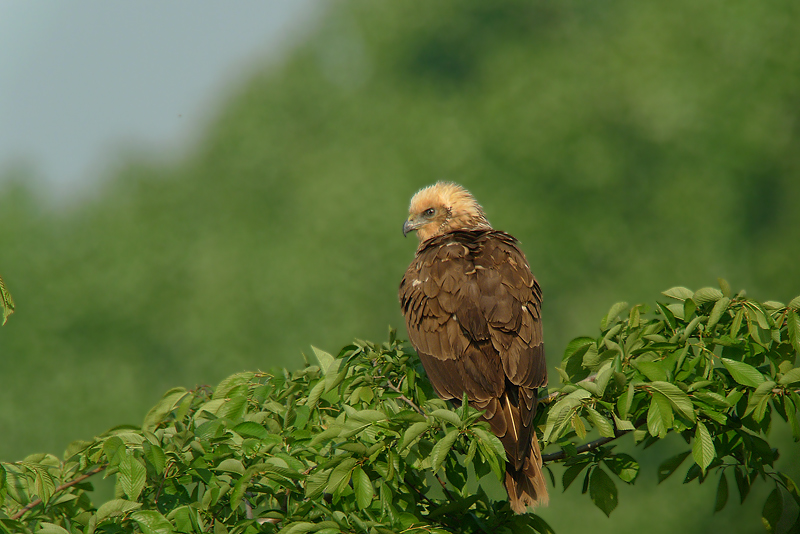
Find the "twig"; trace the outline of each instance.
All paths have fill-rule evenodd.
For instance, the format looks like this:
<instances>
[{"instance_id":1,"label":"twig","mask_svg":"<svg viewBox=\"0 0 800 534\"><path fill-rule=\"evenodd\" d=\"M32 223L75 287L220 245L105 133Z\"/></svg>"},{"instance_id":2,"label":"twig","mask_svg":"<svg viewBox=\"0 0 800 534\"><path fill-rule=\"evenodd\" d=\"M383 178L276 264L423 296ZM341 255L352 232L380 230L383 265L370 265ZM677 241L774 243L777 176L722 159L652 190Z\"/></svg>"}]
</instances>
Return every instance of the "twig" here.
<instances>
[{"instance_id":1,"label":"twig","mask_svg":"<svg viewBox=\"0 0 800 534\"><path fill-rule=\"evenodd\" d=\"M615 437L604 437L588 443L576 447L576 451L578 454L590 451L598 448L627 434L633 431L631 430L620 430L615 428ZM567 452L562 449L561 451L544 455L542 455L542 462L547 463L563 459L568 456ZM642 418L634 424L635 430L646 422L646 419Z\"/></svg>"},{"instance_id":2,"label":"twig","mask_svg":"<svg viewBox=\"0 0 800 534\"><path fill-rule=\"evenodd\" d=\"M416 411L420 414L427 418L428 416L411 400L407 398L397 386L395 386L387 377L386 383L390 389L400 394L398 398L402 400L412 407ZM435 477L441 485L444 492L451 501L454 500L452 495L446 486L445 482L441 479L437 473L433 473Z\"/></svg>"},{"instance_id":3,"label":"twig","mask_svg":"<svg viewBox=\"0 0 800 534\"><path fill-rule=\"evenodd\" d=\"M107 468L107 463L96 467L93 469L67 483L61 485L55 488L53 495L68 488L73 486L102 471ZM11 517L12 521L18 519L28 511L42 503L42 499L38 498L27 505Z\"/></svg>"},{"instance_id":4,"label":"twig","mask_svg":"<svg viewBox=\"0 0 800 534\"><path fill-rule=\"evenodd\" d=\"M386 383L390 389L400 394L399 399L405 402L411 406L414 410L423 415L425 415L423 411L411 400L406 397L399 388L395 386L392 382L387 379Z\"/></svg>"}]
</instances>

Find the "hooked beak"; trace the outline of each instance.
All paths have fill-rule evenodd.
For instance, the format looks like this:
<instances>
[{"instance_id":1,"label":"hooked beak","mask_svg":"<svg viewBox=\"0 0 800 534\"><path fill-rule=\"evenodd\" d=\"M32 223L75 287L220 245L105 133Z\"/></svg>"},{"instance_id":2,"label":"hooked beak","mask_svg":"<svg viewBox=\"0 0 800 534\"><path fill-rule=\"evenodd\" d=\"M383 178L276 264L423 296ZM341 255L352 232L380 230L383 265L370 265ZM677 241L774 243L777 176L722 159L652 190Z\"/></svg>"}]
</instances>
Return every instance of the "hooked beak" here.
<instances>
[{"instance_id":1,"label":"hooked beak","mask_svg":"<svg viewBox=\"0 0 800 534\"><path fill-rule=\"evenodd\" d=\"M404 222L403 227L403 234L405 238L409 232L414 231L418 228L418 225L409 218L409 219Z\"/></svg>"}]
</instances>

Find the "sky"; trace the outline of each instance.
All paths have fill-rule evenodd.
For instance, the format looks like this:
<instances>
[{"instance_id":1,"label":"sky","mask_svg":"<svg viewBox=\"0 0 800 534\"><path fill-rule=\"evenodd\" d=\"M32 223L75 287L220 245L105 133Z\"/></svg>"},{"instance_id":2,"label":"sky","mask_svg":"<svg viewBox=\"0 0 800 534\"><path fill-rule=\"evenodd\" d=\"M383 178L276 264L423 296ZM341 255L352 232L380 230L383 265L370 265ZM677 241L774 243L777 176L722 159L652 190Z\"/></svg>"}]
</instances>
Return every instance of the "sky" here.
<instances>
[{"instance_id":1,"label":"sky","mask_svg":"<svg viewBox=\"0 0 800 534\"><path fill-rule=\"evenodd\" d=\"M175 158L188 148L226 96L252 72L269 62L278 62L314 25L324 9L314 0L239 1L233 4L215 0L194 0L106 2L99 0L74 0L70 2L32 2L21 0L0 0L0 176L13 166L30 167L53 197L66 197L102 176L123 150L142 149L154 157Z\"/></svg>"}]
</instances>

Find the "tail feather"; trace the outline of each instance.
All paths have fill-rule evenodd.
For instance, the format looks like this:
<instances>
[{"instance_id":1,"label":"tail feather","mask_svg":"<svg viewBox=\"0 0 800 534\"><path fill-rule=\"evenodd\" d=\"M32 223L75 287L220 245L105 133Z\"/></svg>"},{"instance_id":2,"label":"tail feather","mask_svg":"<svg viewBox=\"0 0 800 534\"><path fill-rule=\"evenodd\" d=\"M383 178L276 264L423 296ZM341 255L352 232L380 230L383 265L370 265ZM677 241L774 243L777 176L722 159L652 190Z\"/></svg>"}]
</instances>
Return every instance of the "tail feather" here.
<instances>
[{"instance_id":1,"label":"tail feather","mask_svg":"<svg viewBox=\"0 0 800 534\"><path fill-rule=\"evenodd\" d=\"M506 467L505 484L512 510L518 514L527 513L529 507L532 509L539 506L547 506L549 499L545 480L542 470L542 460L538 440L534 435L531 441L530 452L521 469L517 471L512 463L508 463Z\"/></svg>"}]
</instances>

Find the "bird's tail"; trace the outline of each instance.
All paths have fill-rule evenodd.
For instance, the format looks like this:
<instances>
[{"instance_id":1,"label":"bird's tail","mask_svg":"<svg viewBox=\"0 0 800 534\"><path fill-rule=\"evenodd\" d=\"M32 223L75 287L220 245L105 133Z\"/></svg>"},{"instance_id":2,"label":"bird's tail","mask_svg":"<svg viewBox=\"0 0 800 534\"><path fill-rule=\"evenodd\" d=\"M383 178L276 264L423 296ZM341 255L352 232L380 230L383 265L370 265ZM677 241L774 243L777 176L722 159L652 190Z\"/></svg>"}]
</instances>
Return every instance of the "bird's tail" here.
<instances>
[{"instance_id":1,"label":"bird's tail","mask_svg":"<svg viewBox=\"0 0 800 534\"><path fill-rule=\"evenodd\" d=\"M549 499L545 480L542 470L542 460L538 440L535 435L532 437L530 451L520 470L515 470L513 464L508 463L506 467L505 484L512 510L517 514L522 514L528 512L528 507L532 508L548 505Z\"/></svg>"}]
</instances>

